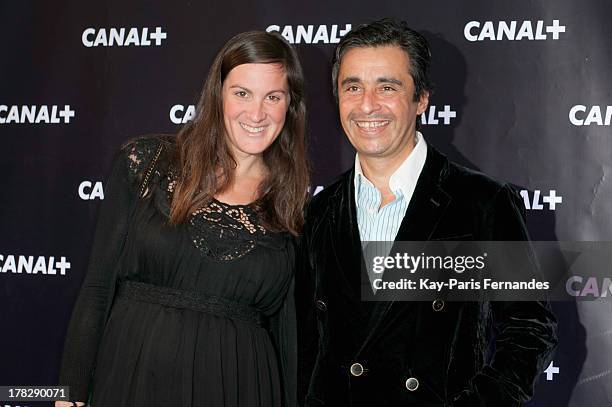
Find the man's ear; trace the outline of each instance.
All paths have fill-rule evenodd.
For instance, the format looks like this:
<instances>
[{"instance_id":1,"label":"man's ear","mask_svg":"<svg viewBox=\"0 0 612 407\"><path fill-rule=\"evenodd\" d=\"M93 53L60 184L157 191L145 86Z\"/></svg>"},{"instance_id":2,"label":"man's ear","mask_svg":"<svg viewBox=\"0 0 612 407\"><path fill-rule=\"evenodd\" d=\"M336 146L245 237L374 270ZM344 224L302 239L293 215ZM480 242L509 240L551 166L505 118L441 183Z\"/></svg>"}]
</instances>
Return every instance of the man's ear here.
<instances>
[{"instance_id":1,"label":"man's ear","mask_svg":"<svg viewBox=\"0 0 612 407\"><path fill-rule=\"evenodd\" d=\"M427 91L423 91L419 99L417 109L417 114L419 115L421 114L427 109L429 101L429 92Z\"/></svg>"}]
</instances>

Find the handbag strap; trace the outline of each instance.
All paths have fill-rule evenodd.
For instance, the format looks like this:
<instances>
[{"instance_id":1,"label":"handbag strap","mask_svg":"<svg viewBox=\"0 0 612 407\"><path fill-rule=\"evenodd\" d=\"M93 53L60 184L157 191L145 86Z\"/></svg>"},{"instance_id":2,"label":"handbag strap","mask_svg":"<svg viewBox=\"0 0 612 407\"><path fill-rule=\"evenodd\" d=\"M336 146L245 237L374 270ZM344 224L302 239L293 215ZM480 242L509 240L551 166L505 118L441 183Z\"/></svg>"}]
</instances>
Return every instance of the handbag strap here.
<instances>
[{"instance_id":1,"label":"handbag strap","mask_svg":"<svg viewBox=\"0 0 612 407\"><path fill-rule=\"evenodd\" d=\"M141 185L139 197L142 199L147 191L148 193L147 186L151 177L163 148L162 142L160 141L159 145L146 173ZM113 279L115 283L112 288L110 298L115 299L118 267L113 268ZM138 202L138 198L134 198L131 203L128 221L129 223L133 217L136 210L136 205ZM104 319L106 325L114 300L110 300L107 305L104 314ZM129 232L125 236L124 240L128 239ZM120 250L123 251L123 246ZM91 397L88 398L91 402ZM121 257L120 253L119 257Z\"/></svg>"},{"instance_id":2,"label":"handbag strap","mask_svg":"<svg viewBox=\"0 0 612 407\"><path fill-rule=\"evenodd\" d=\"M139 195L142 199L148 191L147 187L149 182L150 177L154 169L161 154L163 147L162 141L160 142L155 155L152 161L149 166L142 183Z\"/></svg>"},{"instance_id":3,"label":"handbag strap","mask_svg":"<svg viewBox=\"0 0 612 407\"><path fill-rule=\"evenodd\" d=\"M151 175L156 165L163 148L163 144L160 142L155 155L148 168L142 183L139 196L140 198L144 197L144 196L147 191L147 186ZM138 199L136 198L132 201L129 213L129 218L128 222L130 222L135 212ZM109 301L105 311L105 321L108 321L108 319L113 301ZM114 279L116 283L117 273L117 267L113 270L114 275L113 279ZM113 286L111 298L115 297L116 288L117 287ZM127 241L127 233L125 239ZM124 249L122 247L121 251Z\"/></svg>"}]
</instances>

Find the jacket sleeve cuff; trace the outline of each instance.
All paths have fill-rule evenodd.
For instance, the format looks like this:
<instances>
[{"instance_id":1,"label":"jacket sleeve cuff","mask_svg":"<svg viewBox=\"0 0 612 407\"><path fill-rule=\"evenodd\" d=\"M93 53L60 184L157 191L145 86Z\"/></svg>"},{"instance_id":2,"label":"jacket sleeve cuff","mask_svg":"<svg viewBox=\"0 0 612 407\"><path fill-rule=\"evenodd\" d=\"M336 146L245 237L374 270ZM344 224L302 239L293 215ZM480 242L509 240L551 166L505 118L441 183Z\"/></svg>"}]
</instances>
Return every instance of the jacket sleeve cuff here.
<instances>
[{"instance_id":1,"label":"jacket sleeve cuff","mask_svg":"<svg viewBox=\"0 0 612 407\"><path fill-rule=\"evenodd\" d=\"M454 397L452 407L521 407L521 390L516 386L503 380L497 371L490 366L486 366L471 381L471 389L462 391Z\"/></svg>"}]
</instances>

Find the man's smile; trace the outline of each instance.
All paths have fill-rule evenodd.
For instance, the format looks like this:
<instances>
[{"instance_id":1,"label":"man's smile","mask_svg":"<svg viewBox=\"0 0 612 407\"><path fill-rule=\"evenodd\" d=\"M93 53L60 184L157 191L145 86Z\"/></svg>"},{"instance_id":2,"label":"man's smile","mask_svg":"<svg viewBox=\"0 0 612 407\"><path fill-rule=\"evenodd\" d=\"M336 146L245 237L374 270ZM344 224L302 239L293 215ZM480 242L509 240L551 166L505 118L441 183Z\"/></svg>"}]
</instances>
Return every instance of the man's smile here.
<instances>
[{"instance_id":1,"label":"man's smile","mask_svg":"<svg viewBox=\"0 0 612 407\"><path fill-rule=\"evenodd\" d=\"M363 128L369 129L370 128L375 128L387 125L389 122L388 120L384 120L382 121L355 121L355 123L358 127Z\"/></svg>"}]
</instances>

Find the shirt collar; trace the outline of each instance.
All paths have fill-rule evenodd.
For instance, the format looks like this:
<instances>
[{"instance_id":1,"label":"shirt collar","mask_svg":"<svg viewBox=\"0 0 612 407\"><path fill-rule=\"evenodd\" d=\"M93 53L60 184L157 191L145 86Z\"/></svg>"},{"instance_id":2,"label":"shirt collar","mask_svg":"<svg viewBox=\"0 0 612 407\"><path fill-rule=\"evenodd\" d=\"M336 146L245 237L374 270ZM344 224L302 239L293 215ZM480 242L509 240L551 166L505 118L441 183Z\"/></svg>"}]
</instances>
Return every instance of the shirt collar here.
<instances>
[{"instance_id":1,"label":"shirt collar","mask_svg":"<svg viewBox=\"0 0 612 407\"><path fill-rule=\"evenodd\" d=\"M415 146L409 155L395 172L390 176L389 184L391 191L395 193L400 191L404 198L410 201L416 185L419 176L424 166L427 154L427 145L421 133L417 131L415 136L416 140ZM373 187L373 184L367 179L363 173L358 154L356 154L355 161L355 175L354 179L355 197L357 199L360 186L362 182L369 186Z\"/></svg>"}]
</instances>

